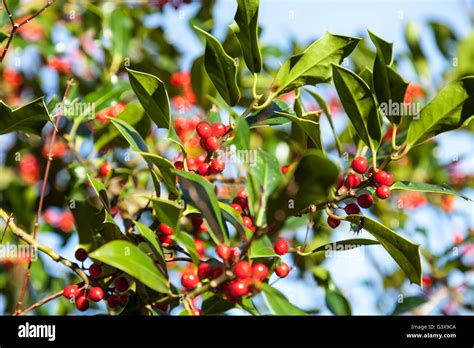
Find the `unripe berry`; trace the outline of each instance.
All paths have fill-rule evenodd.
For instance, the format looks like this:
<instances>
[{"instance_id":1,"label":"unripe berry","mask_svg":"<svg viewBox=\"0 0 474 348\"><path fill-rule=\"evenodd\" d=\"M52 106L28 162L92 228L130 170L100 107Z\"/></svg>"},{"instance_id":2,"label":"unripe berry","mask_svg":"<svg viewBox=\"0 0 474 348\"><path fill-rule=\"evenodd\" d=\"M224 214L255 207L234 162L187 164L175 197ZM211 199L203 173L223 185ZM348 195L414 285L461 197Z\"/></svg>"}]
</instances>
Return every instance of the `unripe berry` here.
<instances>
[{"instance_id":1,"label":"unripe berry","mask_svg":"<svg viewBox=\"0 0 474 348\"><path fill-rule=\"evenodd\" d=\"M68 299L76 298L79 294L79 287L76 285L68 285L64 288L63 292L63 296L67 298Z\"/></svg>"},{"instance_id":2,"label":"unripe berry","mask_svg":"<svg viewBox=\"0 0 474 348\"><path fill-rule=\"evenodd\" d=\"M239 204L233 203L232 202L231 207L234 208L239 214L243 214L243 210L241 206Z\"/></svg>"},{"instance_id":3,"label":"unripe berry","mask_svg":"<svg viewBox=\"0 0 474 348\"><path fill-rule=\"evenodd\" d=\"M351 203L347 205L346 206L344 209L346 213L346 214L350 215L359 214L360 212L360 208L355 203Z\"/></svg>"},{"instance_id":4,"label":"unripe berry","mask_svg":"<svg viewBox=\"0 0 474 348\"><path fill-rule=\"evenodd\" d=\"M184 287L189 290L191 290L197 287L200 282L199 277L192 271L187 270L189 271L184 271L181 277L181 282Z\"/></svg>"},{"instance_id":5,"label":"unripe berry","mask_svg":"<svg viewBox=\"0 0 474 348\"><path fill-rule=\"evenodd\" d=\"M196 131L200 138L205 140L205 139L209 138L212 134L212 129L210 125L206 122L199 122L196 128Z\"/></svg>"},{"instance_id":6,"label":"unripe berry","mask_svg":"<svg viewBox=\"0 0 474 348\"><path fill-rule=\"evenodd\" d=\"M251 277L252 275L252 268L249 262L247 261L239 261L234 267L234 273L237 278L242 279L246 279Z\"/></svg>"},{"instance_id":7,"label":"unripe berry","mask_svg":"<svg viewBox=\"0 0 474 348\"><path fill-rule=\"evenodd\" d=\"M349 191L349 190L346 186L342 186L338 189L337 194L341 196L346 195Z\"/></svg>"},{"instance_id":8,"label":"unripe berry","mask_svg":"<svg viewBox=\"0 0 474 348\"><path fill-rule=\"evenodd\" d=\"M104 296L104 291L99 287L93 287L89 292L89 298L95 302L98 302L102 300Z\"/></svg>"},{"instance_id":9,"label":"unripe berry","mask_svg":"<svg viewBox=\"0 0 474 348\"><path fill-rule=\"evenodd\" d=\"M279 265L276 266L275 271L278 277L283 278L284 278L289 274L290 270L289 266L284 262L281 261Z\"/></svg>"},{"instance_id":10,"label":"unripe berry","mask_svg":"<svg viewBox=\"0 0 474 348\"><path fill-rule=\"evenodd\" d=\"M216 138L212 136L208 138L207 138L206 142L205 142L207 150L214 152L219 148L220 144L217 138Z\"/></svg>"},{"instance_id":11,"label":"unripe berry","mask_svg":"<svg viewBox=\"0 0 474 348\"><path fill-rule=\"evenodd\" d=\"M376 195L381 199L386 199L390 196L391 192L390 188L389 187L385 185L380 185L382 186L377 187L376 191Z\"/></svg>"},{"instance_id":12,"label":"unripe berry","mask_svg":"<svg viewBox=\"0 0 474 348\"><path fill-rule=\"evenodd\" d=\"M352 161L351 167L354 171L360 174L361 174L365 173L368 168L368 163L366 158L361 156L356 158Z\"/></svg>"},{"instance_id":13,"label":"unripe berry","mask_svg":"<svg viewBox=\"0 0 474 348\"><path fill-rule=\"evenodd\" d=\"M232 295L238 298L247 295L249 291L248 285L243 281L239 280L235 280L230 283L230 287L229 289Z\"/></svg>"},{"instance_id":14,"label":"unripe berry","mask_svg":"<svg viewBox=\"0 0 474 348\"><path fill-rule=\"evenodd\" d=\"M198 276L201 280L209 278L210 274L211 276L212 269L210 265L206 263L200 263L198 267Z\"/></svg>"},{"instance_id":15,"label":"unripe berry","mask_svg":"<svg viewBox=\"0 0 474 348\"><path fill-rule=\"evenodd\" d=\"M159 226L160 232L164 235L172 235L174 232L173 228L166 224L162 223Z\"/></svg>"},{"instance_id":16,"label":"unripe berry","mask_svg":"<svg viewBox=\"0 0 474 348\"><path fill-rule=\"evenodd\" d=\"M215 137L219 138L225 135L226 131L226 127L221 123L215 123L211 125L212 131L212 135Z\"/></svg>"},{"instance_id":17,"label":"unripe berry","mask_svg":"<svg viewBox=\"0 0 474 348\"><path fill-rule=\"evenodd\" d=\"M377 186L386 185L389 179L387 176L387 172L383 171L384 170L380 170L376 172L374 176L374 181Z\"/></svg>"},{"instance_id":18,"label":"unripe berry","mask_svg":"<svg viewBox=\"0 0 474 348\"><path fill-rule=\"evenodd\" d=\"M89 272L91 277L95 278L99 276L102 272L102 269L100 265L95 263L89 267Z\"/></svg>"},{"instance_id":19,"label":"unripe berry","mask_svg":"<svg viewBox=\"0 0 474 348\"><path fill-rule=\"evenodd\" d=\"M100 167L99 170L99 175L103 177L107 176L110 172L112 169L112 164L108 162L104 162Z\"/></svg>"},{"instance_id":20,"label":"unripe berry","mask_svg":"<svg viewBox=\"0 0 474 348\"><path fill-rule=\"evenodd\" d=\"M175 161L174 163L174 167L178 170L183 170L184 168L184 163L181 161Z\"/></svg>"},{"instance_id":21,"label":"unripe berry","mask_svg":"<svg viewBox=\"0 0 474 348\"><path fill-rule=\"evenodd\" d=\"M284 255L288 252L289 248L289 245L287 240L283 239L278 239L275 244L274 246L275 252L279 255Z\"/></svg>"},{"instance_id":22,"label":"unripe berry","mask_svg":"<svg viewBox=\"0 0 474 348\"><path fill-rule=\"evenodd\" d=\"M262 281L267 277L268 273L268 269L266 265L262 263L255 263L252 267L253 278L259 281Z\"/></svg>"},{"instance_id":23,"label":"unripe berry","mask_svg":"<svg viewBox=\"0 0 474 348\"><path fill-rule=\"evenodd\" d=\"M211 171L214 173L221 173L225 168L225 161L219 158L213 158L210 164Z\"/></svg>"},{"instance_id":24,"label":"unripe berry","mask_svg":"<svg viewBox=\"0 0 474 348\"><path fill-rule=\"evenodd\" d=\"M361 182L361 179L359 175L355 174L351 174L347 177L346 182L348 187L351 188L355 188L359 186Z\"/></svg>"},{"instance_id":25,"label":"unripe berry","mask_svg":"<svg viewBox=\"0 0 474 348\"><path fill-rule=\"evenodd\" d=\"M76 308L80 311L86 311L89 307L89 301L86 296L81 296L77 298L75 302L76 306Z\"/></svg>"},{"instance_id":26,"label":"unripe berry","mask_svg":"<svg viewBox=\"0 0 474 348\"><path fill-rule=\"evenodd\" d=\"M218 255L224 260L228 260L231 255L231 249L227 244L223 243L219 245L218 245L216 249Z\"/></svg>"},{"instance_id":27,"label":"unripe berry","mask_svg":"<svg viewBox=\"0 0 474 348\"><path fill-rule=\"evenodd\" d=\"M114 282L116 290L119 292L123 292L129 289L129 284L128 280L124 277L117 277Z\"/></svg>"},{"instance_id":28,"label":"unripe berry","mask_svg":"<svg viewBox=\"0 0 474 348\"><path fill-rule=\"evenodd\" d=\"M251 218L247 216L244 216L242 217L244 226L248 227L246 228L251 228L253 226L253 222Z\"/></svg>"},{"instance_id":29,"label":"unripe berry","mask_svg":"<svg viewBox=\"0 0 474 348\"><path fill-rule=\"evenodd\" d=\"M369 208L373 205L374 201L374 200L371 194L363 194L358 197L357 196L357 201L360 207L365 208Z\"/></svg>"},{"instance_id":30,"label":"unripe berry","mask_svg":"<svg viewBox=\"0 0 474 348\"><path fill-rule=\"evenodd\" d=\"M332 228L334 229L335 228L339 226L340 222L340 220L332 218L333 217L328 217L327 220L328 225Z\"/></svg>"},{"instance_id":31,"label":"unripe berry","mask_svg":"<svg viewBox=\"0 0 474 348\"><path fill-rule=\"evenodd\" d=\"M82 248L78 248L75 253L75 257L77 260L82 262L86 260L88 256L88 254L86 250Z\"/></svg>"},{"instance_id":32,"label":"unripe berry","mask_svg":"<svg viewBox=\"0 0 474 348\"><path fill-rule=\"evenodd\" d=\"M198 172L201 176L205 176L209 175L210 171L210 167L209 163L200 163L198 167Z\"/></svg>"},{"instance_id":33,"label":"unripe berry","mask_svg":"<svg viewBox=\"0 0 474 348\"><path fill-rule=\"evenodd\" d=\"M195 247L197 252L201 257L203 256L205 251L205 246L206 248L204 241L203 241L200 239L195 239L194 242Z\"/></svg>"}]
</instances>

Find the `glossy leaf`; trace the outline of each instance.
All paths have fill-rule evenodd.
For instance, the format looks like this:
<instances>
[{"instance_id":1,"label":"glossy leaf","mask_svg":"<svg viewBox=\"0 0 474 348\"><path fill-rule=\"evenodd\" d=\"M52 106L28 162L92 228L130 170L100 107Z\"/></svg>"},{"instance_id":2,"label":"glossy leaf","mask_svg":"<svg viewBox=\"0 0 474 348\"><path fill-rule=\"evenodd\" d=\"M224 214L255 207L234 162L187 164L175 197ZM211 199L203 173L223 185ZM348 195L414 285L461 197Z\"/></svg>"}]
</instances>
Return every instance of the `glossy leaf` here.
<instances>
[{"instance_id":1,"label":"glossy leaf","mask_svg":"<svg viewBox=\"0 0 474 348\"><path fill-rule=\"evenodd\" d=\"M160 244L158 242L157 237L153 231L150 228L143 224L137 221L134 221L135 225L137 229L152 249L155 255L160 263L162 267L166 272L167 268L167 267L163 251Z\"/></svg>"},{"instance_id":2,"label":"glossy leaf","mask_svg":"<svg viewBox=\"0 0 474 348\"><path fill-rule=\"evenodd\" d=\"M319 117L314 115L310 115L304 118L294 115L287 113L277 112L277 114L287 118L298 125L304 132L312 142L314 144L315 148L324 152L324 148L322 144L321 137L321 132L320 128Z\"/></svg>"},{"instance_id":3,"label":"glossy leaf","mask_svg":"<svg viewBox=\"0 0 474 348\"><path fill-rule=\"evenodd\" d=\"M312 251L312 253L321 252L336 252L346 250L352 250L358 247L365 245L376 245L381 244L375 240L359 238L343 240L331 243L328 243L318 247Z\"/></svg>"},{"instance_id":4,"label":"glossy leaf","mask_svg":"<svg viewBox=\"0 0 474 348\"><path fill-rule=\"evenodd\" d=\"M133 277L145 285L154 290L161 293L167 293L169 289L167 280L163 274L157 268L152 259L136 246L130 242L124 241L112 241L90 253L89 256L94 259L121 270Z\"/></svg>"},{"instance_id":5,"label":"glossy leaf","mask_svg":"<svg viewBox=\"0 0 474 348\"><path fill-rule=\"evenodd\" d=\"M253 73L257 73L261 71L263 63L258 41L258 24L259 0L237 0L238 5L234 20L237 25L231 27L234 31L239 41L247 67Z\"/></svg>"},{"instance_id":6,"label":"glossy leaf","mask_svg":"<svg viewBox=\"0 0 474 348\"><path fill-rule=\"evenodd\" d=\"M381 119L374 97L370 89L364 81L353 72L340 66L333 65L333 79L340 99L345 111L350 119L358 134L365 144L374 151L377 150L382 138L381 127L382 126Z\"/></svg>"},{"instance_id":7,"label":"glossy leaf","mask_svg":"<svg viewBox=\"0 0 474 348\"><path fill-rule=\"evenodd\" d=\"M425 106L420 112L419 117L411 122L408 130L407 139L407 150L414 146L422 143L434 136L441 133L459 128L469 122L474 114L474 77L467 77L450 83L441 90L430 103Z\"/></svg>"},{"instance_id":8,"label":"glossy leaf","mask_svg":"<svg viewBox=\"0 0 474 348\"><path fill-rule=\"evenodd\" d=\"M306 313L301 309L292 304L288 300L280 291L273 287L267 284L261 284L267 301L274 314L279 315L306 315Z\"/></svg>"},{"instance_id":9,"label":"glossy leaf","mask_svg":"<svg viewBox=\"0 0 474 348\"><path fill-rule=\"evenodd\" d=\"M177 202L160 198L152 198L151 200L155 215L156 215L160 223L163 223L173 228L176 233L179 229L179 221L182 214L182 210L180 206L179 206Z\"/></svg>"},{"instance_id":10,"label":"glossy leaf","mask_svg":"<svg viewBox=\"0 0 474 348\"><path fill-rule=\"evenodd\" d=\"M237 82L237 67L234 59L227 54L221 44L214 36L195 26L194 28L204 35L206 40L205 59L205 69L215 87L226 103L232 106L236 105L240 98L240 91Z\"/></svg>"},{"instance_id":11,"label":"glossy leaf","mask_svg":"<svg viewBox=\"0 0 474 348\"><path fill-rule=\"evenodd\" d=\"M174 237L175 237L176 241L183 245L190 255L194 264L196 265L199 263L200 257L197 251L195 246L193 237L188 234L188 233L180 231L179 233L175 233Z\"/></svg>"},{"instance_id":12,"label":"glossy leaf","mask_svg":"<svg viewBox=\"0 0 474 348\"><path fill-rule=\"evenodd\" d=\"M403 237L387 227L376 221L364 216L358 215L349 215L345 219L355 225L357 229L364 229L373 235L383 246L397 263L404 272L411 282L421 286L422 269L421 265L420 246Z\"/></svg>"},{"instance_id":13,"label":"glossy leaf","mask_svg":"<svg viewBox=\"0 0 474 348\"><path fill-rule=\"evenodd\" d=\"M404 297L401 303L397 303L396 307L393 312L392 315L398 315L406 313L411 311L418 307L427 302L427 301L424 297L420 296L412 296L408 297Z\"/></svg>"},{"instance_id":14,"label":"glossy leaf","mask_svg":"<svg viewBox=\"0 0 474 348\"><path fill-rule=\"evenodd\" d=\"M290 91L305 85L314 85L321 83L330 82L332 74L331 64L339 64L351 53L358 43L360 39L332 34L326 32L323 37L313 43L302 53L289 58L279 69L271 87L271 93L274 95L279 95Z\"/></svg>"},{"instance_id":15,"label":"glossy leaf","mask_svg":"<svg viewBox=\"0 0 474 348\"><path fill-rule=\"evenodd\" d=\"M326 290L325 301L327 306L333 314L338 315L351 315L352 313L351 307L349 302L344 296L337 288L332 290Z\"/></svg>"},{"instance_id":16,"label":"glossy leaf","mask_svg":"<svg viewBox=\"0 0 474 348\"><path fill-rule=\"evenodd\" d=\"M44 102L44 98L38 98L38 99L14 109L11 108L2 101L0 101L0 134L4 134L16 131L20 131L28 133L40 134L42 129L48 121L53 121Z\"/></svg>"},{"instance_id":17,"label":"glossy leaf","mask_svg":"<svg viewBox=\"0 0 474 348\"><path fill-rule=\"evenodd\" d=\"M252 260L252 258L273 257L278 257L278 256L275 252L273 244L267 236L261 236L263 237L257 239L253 241L249 250L249 256Z\"/></svg>"},{"instance_id":18,"label":"glossy leaf","mask_svg":"<svg viewBox=\"0 0 474 348\"><path fill-rule=\"evenodd\" d=\"M392 191L399 190L408 191L412 191L430 193L436 193L452 195L458 196L466 200L472 201L470 198L458 192L452 188L445 184L443 185L436 185L424 183L415 183L407 181L400 181L396 182L390 187Z\"/></svg>"},{"instance_id":19,"label":"glossy leaf","mask_svg":"<svg viewBox=\"0 0 474 348\"><path fill-rule=\"evenodd\" d=\"M162 179L169 193L170 193L174 196L178 196L178 191L176 185L176 176L174 173L175 168L173 163L167 159L158 155L142 152L138 153L149 162L150 162L157 168Z\"/></svg>"}]
</instances>

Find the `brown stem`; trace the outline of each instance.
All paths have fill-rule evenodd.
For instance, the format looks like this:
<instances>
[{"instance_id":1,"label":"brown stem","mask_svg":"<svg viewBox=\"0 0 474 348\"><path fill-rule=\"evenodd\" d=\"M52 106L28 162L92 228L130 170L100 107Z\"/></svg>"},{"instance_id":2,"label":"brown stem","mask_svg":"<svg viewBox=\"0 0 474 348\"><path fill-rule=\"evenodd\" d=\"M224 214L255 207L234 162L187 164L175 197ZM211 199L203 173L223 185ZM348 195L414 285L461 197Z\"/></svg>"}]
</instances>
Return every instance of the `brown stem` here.
<instances>
[{"instance_id":1,"label":"brown stem","mask_svg":"<svg viewBox=\"0 0 474 348\"><path fill-rule=\"evenodd\" d=\"M29 306L22 310L14 312L13 315L16 316L20 316L25 314L30 311L35 309L59 297L63 294L63 290L61 290L56 293L49 296Z\"/></svg>"}]
</instances>

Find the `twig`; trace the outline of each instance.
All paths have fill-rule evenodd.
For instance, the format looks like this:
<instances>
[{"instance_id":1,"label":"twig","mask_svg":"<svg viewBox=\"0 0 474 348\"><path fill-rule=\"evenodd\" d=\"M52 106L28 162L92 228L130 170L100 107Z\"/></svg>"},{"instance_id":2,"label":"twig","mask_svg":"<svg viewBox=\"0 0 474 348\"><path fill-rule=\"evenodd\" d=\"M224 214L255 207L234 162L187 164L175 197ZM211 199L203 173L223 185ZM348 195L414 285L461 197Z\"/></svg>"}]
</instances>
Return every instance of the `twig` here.
<instances>
[{"instance_id":1,"label":"twig","mask_svg":"<svg viewBox=\"0 0 474 348\"><path fill-rule=\"evenodd\" d=\"M61 290L56 293L49 296L33 304L22 310L13 313L14 316L18 315L19 316L26 314L28 312L41 306L48 302L49 302L63 295L63 290Z\"/></svg>"},{"instance_id":2,"label":"twig","mask_svg":"<svg viewBox=\"0 0 474 348\"><path fill-rule=\"evenodd\" d=\"M3 241L6 231L8 228L13 216L13 214L10 214L10 215L6 222L2 236L0 240L0 243L3 243Z\"/></svg>"},{"instance_id":3,"label":"twig","mask_svg":"<svg viewBox=\"0 0 474 348\"><path fill-rule=\"evenodd\" d=\"M7 42L4 48L0 57L0 62L2 64L5 57L15 35L19 28L28 23L33 19L40 15L42 13L56 1L54 0L50 0L41 8L35 13L30 16L26 19L19 23L16 22L10 9L6 1L7 0L2 0L2 2L8 15L9 19L11 23L11 31Z\"/></svg>"}]
</instances>

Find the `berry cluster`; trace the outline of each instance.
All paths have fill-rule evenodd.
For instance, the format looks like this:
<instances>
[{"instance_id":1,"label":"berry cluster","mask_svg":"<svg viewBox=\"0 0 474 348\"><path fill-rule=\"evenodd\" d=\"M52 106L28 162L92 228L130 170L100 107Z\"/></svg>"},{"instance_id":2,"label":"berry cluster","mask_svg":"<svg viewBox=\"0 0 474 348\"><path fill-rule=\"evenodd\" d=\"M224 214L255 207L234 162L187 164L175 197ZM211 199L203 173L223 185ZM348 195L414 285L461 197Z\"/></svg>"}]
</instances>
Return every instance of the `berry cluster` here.
<instances>
[{"instance_id":1,"label":"berry cluster","mask_svg":"<svg viewBox=\"0 0 474 348\"><path fill-rule=\"evenodd\" d=\"M174 229L166 224L162 223L159 226L159 231L160 231L159 235L159 239L162 244L168 245L172 243L173 241L173 237L172 237L174 233Z\"/></svg>"},{"instance_id":2,"label":"berry cluster","mask_svg":"<svg viewBox=\"0 0 474 348\"><path fill-rule=\"evenodd\" d=\"M236 197L232 200L231 207L235 209L242 217L243 225L253 232L257 231L256 230L256 226L254 226L253 221L250 215L250 212L248 206L248 194L244 188L241 188L238 192Z\"/></svg>"},{"instance_id":3,"label":"berry cluster","mask_svg":"<svg viewBox=\"0 0 474 348\"><path fill-rule=\"evenodd\" d=\"M119 307L123 307L127 304L128 296L126 293L130 286L128 281L125 277L121 276L114 279L114 287L105 289L97 284L102 273L102 268L100 264L94 263L88 269L90 277L96 285L92 286L88 289L75 284L67 285L63 290L63 296L70 300L73 300L76 306L79 311L86 311L90 305L89 299L95 302L99 302L105 298L108 306L112 309ZM75 257L78 261L83 262L87 259L88 255L87 251L81 248L78 248L75 253Z\"/></svg>"},{"instance_id":4,"label":"berry cluster","mask_svg":"<svg viewBox=\"0 0 474 348\"><path fill-rule=\"evenodd\" d=\"M342 176L337 186L337 195L342 199L352 197L356 198L356 202L349 203L343 208L346 214L351 215L360 213L360 208L368 209L373 205L374 201L372 194L366 192L362 192L362 188L375 187L375 195L380 199L386 199L390 197L391 193L390 187L394 181L393 174L383 170L378 170L374 173L373 168L368 169L368 160L361 156L354 159L351 164L351 172L344 178ZM327 220L328 225L332 228L336 228L340 224L340 220L329 216Z\"/></svg>"}]
</instances>

